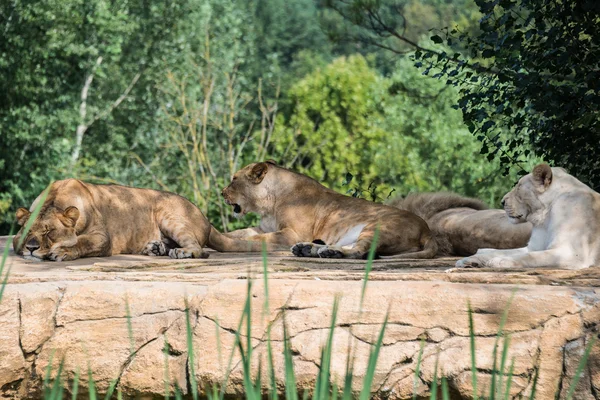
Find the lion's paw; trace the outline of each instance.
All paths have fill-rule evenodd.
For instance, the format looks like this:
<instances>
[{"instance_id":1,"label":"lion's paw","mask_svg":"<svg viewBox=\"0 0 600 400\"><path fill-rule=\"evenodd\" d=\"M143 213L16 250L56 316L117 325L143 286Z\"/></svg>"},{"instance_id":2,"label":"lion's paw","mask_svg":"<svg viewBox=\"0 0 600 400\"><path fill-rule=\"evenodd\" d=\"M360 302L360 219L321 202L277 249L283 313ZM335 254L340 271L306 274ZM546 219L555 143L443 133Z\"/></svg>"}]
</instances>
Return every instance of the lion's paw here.
<instances>
[{"instance_id":1,"label":"lion's paw","mask_svg":"<svg viewBox=\"0 0 600 400\"><path fill-rule=\"evenodd\" d=\"M318 250L318 256L322 258L342 258L344 257L344 253L338 248L328 246L324 246Z\"/></svg>"},{"instance_id":2,"label":"lion's paw","mask_svg":"<svg viewBox=\"0 0 600 400\"><path fill-rule=\"evenodd\" d=\"M176 259L197 258L208 258L209 254L205 252L201 249L187 248L174 248L169 251L169 257Z\"/></svg>"},{"instance_id":3,"label":"lion's paw","mask_svg":"<svg viewBox=\"0 0 600 400\"><path fill-rule=\"evenodd\" d=\"M504 257L494 257L487 261L486 266L493 268L513 268L518 266L518 265L513 259Z\"/></svg>"},{"instance_id":4,"label":"lion's paw","mask_svg":"<svg viewBox=\"0 0 600 400\"><path fill-rule=\"evenodd\" d=\"M141 254L151 256L163 256L167 255L167 249L164 242L160 240L156 240L148 242L145 248L142 252Z\"/></svg>"},{"instance_id":5,"label":"lion's paw","mask_svg":"<svg viewBox=\"0 0 600 400\"><path fill-rule=\"evenodd\" d=\"M318 250L325 246L309 242L301 242L294 245L291 249L292 253L296 256L301 257L319 257Z\"/></svg>"},{"instance_id":6,"label":"lion's paw","mask_svg":"<svg viewBox=\"0 0 600 400\"><path fill-rule=\"evenodd\" d=\"M472 256L470 257L463 258L457 261L455 265L455 268L479 268L483 267L483 264L482 260L477 257Z\"/></svg>"},{"instance_id":7,"label":"lion's paw","mask_svg":"<svg viewBox=\"0 0 600 400\"><path fill-rule=\"evenodd\" d=\"M47 255L48 259L54 261L60 262L61 261L68 261L78 259L79 255L73 248L57 247L50 250Z\"/></svg>"}]
</instances>

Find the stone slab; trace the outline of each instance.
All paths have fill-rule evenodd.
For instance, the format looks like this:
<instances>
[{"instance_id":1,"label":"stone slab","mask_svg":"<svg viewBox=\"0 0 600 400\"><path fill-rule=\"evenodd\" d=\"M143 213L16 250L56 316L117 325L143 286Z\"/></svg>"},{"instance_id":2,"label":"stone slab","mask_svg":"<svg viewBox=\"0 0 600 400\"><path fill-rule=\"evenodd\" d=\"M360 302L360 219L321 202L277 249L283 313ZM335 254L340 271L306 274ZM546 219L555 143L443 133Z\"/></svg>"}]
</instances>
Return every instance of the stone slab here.
<instances>
[{"instance_id":1,"label":"stone slab","mask_svg":"<svg viewBox=\"0 0 600 400\"><path fill-rule=\"evenodd\" d=\"M448 273L456 259L375 261L361 306L365 261L300 259L276 252L268 256L268 299L265 292L262 257L258 254L227 254L212 252L207 260L176 260L129 255L84 259L62 263L29 261L11 253L5 267L11 271L0 307L0 398L39 398L47 371L55 376L62 362L62 377L69 386L77 374L80 380L79 394L87 391L89 369L99 392L105 392L113 382L126 396L159 397L178 387L187 394L195 381L201 394L214 384L222 385L229 366L230 374L224 391L235 398L244 394L241 358L234 344L243 309L250 292L251 326L249 338L244 324L239 337L253 348L252 374L267 365L267 341L270 336L276 380L281 391L284 387L283 332L284 322L290 341L299 390L312 389L319 365L321 348L329 334L334 300L339 302L333 345L332 379L341 386L349 352L354 356L354 389L359 392L371 348L387 315L388 322L372 388L374 398L410 399L415 387L419 396L428 396L435 375L447 377L454 399L472 399L468 306L473 312L479 394L488 392L494 363L494 347L500 353L503 342L495 340L501 320L509 304L505 330L510 336L508 359L515 368L510 398L528 395L532 388L533 376L538 375L537 399L564 398L588 342L597 335L600 319L600 267L577 271L549 269L521 270L464 270ZM577 387L576 399L600 399L600 346L596 345ZM188 352L187 324L192 332L193 355ZM415 371L422 345L422 364L417 378ZM0 238L1 252L7 238Z\"/></svg>"}]
</instances>

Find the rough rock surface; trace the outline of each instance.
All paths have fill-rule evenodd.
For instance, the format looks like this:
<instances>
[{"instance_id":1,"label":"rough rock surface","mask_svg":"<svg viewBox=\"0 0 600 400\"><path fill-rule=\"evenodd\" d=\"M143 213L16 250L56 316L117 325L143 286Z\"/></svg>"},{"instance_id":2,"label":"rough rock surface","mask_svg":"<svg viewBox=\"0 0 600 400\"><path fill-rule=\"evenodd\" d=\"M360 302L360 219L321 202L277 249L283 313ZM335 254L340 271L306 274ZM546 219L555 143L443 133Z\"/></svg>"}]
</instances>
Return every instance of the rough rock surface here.
<instances>
[{"instance_id":1,"label":"rough rock surface","mask_svg":"<svg viewBox=\"0 0 600 400\"><path fill-rule=\"evenodd\" d=\"M507 365L513 362L514 376L510 392L514 399L531 392L534 376L538 375L537 399L564 398L590 338L597 336L600 317L600 268L577 271L541 269L531 270L463 270L446 274L455 259L420 261L381 260L374 263L361 311L360 303L364 274L364 261L316 260L296 259L280 252L269 255L268 303L265 294L262 260L258 255L212 253L208 260L178 260L133 256L83 259L65 263L35 262L11 255L6 266L11 268L9 281L0 304L0 398L39 398L48 370L54 378L62 362L62 377L68 386L79 375L79 393L86 394L90 370L98 391L104 394L113 383L127 396L159 397L178 388L188 394L195 381L201 394L214 384L223 385L229 365L231 370L224 390L234 398L243 394L242 360L234 345L248 291L248 283L252 281L250 342L253 348L253 374L266 365L267 338L270 334L276 377L279 388L283 389L284 363L282 355L284 320L290 340L299 390L312 389L319 365L321 348L328 334L334 300L340 300L333 342L332 377L341 386L350 347L354 356L354 389L359 391L371 349L387 313L388 322L372 388L374 398L411 399L415 388L419 396L428 396L435 374L447 377L453 399L473 399L468 311L471 304L476 340L476 359L479 395L489 392L495 345L501 354L503 342L495 340L503 313L510 301L505 328L510 337ZM595 345L575 393L574 399L600 399L600 345ZM188 354L187 331L189 321L194 354ZM423 350L420 372L415 380L415 371L421 346ZM239 333L246 344L245 323Z\"/></svg>"}]
</instances>

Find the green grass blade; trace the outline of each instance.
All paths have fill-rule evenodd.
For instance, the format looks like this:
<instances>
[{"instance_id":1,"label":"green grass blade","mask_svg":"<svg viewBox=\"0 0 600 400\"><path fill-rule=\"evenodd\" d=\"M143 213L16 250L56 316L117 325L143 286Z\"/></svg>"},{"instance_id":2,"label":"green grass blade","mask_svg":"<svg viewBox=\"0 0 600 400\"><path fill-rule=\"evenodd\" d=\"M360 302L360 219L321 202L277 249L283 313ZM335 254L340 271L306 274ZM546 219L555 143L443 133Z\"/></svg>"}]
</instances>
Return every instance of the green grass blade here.
<instances>
[{"instance_id":1,"label":"green grass blade","mask_svg":"<svg viewBox=\"0 0 600 400\"><path fill-rule=\"evenodd\" d=\"M248 301L246 302L244 310L244 314L246 319L246 350L247 356L246 363L243 364L245 368L244 374L248 376L248 380L250 385L248 388L254 396L255 393L254 388L251 384L252 383L250 373L250 365L252 357L252 326L251 309L252 287L252 280L248 276L247 283L247 297Z\"/></svg>"},{"instance_id":2,"label":"green grass blade","mask_svg":"<svg viewBox=\"0 0 600 400\"><path fill-rule=\"evenodd\" d=\"M571 400L572 398L578 383L582 375L582 370L586 367L589 356L591 352L592 348L596 341L596 337L592 336L588 344L585 349L584 353L578 365L575 375L572 380L569 389L567 393L566 400Z\"/></svg>"},{"instance_id":3,"label":"green grass blade","mask_svg":"<svg viewBox=\"0 0 600 400\"><path fill-rule=\"evenodd\" d=\"M532 390L530 394L529 400L534 400L536 392L538 379L539 375L539 368L536 368L535 372L532 386Z\"/></svg>"},{"instance_id":4,"label":"green grass blade","mask_svg":"<svg viewBox=\"0 0 600 400\"><path fill-rule=\"evenodd\" d=\"M370 249L368 254L367 263L365 267L365 276L363 282L361 293L361 297L359 305L359 311L362 312L363 304L370 272L371 272L379 238L380 230L378 225L375 231L373 238Z\"/></svg>"},{"instance_id":5,"label":"green grass blade","mask_svg":"<svg viewBox=\"0 0 600 400\"><path fill-rule=\"evenodd\" d=\"M134 354L135 350L135 343L133 333L132 325L132 321L129 302L128 300L128 296L126 294L125 298L126 320L128 332L128 335L130 343L130 355Z\"/></svg>"},{"instance_id":6,"label":"green grass blade","mask_svg":"<svg viewBox=\"0 0 600 400\"><path fill-rule=\"evenodd\" d=\"M175 399L178 400L182 400L182 395L181 391L178 386L176 386L175 391Z\"/></svg>"},{"instance_id":7,"label":"green grass blade","mask_svg":"<svg viewBox=\"0 0 600 400\"><path fill-rule=\"evenodd\" d=\"M420 350L418 354L417 364L415 370L414 380L413 387L413 395L412 399L415 400L417 399L417 388L419 380L423 352L424 352L425 341L422 337L420 345Z\"/></svg>"},{"instance_id":8,"label":"green grass blade","mask_svg":"<svg viewBox=\"0 0 600 400\"><path fill-rule=\"evenodd\" d=\"M219 400L223 400L225 396L225 391L226 387L231 371L232 364L234 355L238 345L238 335L235 336L235 341L232 347L229 358L222 385L219 394ZM245 318L243 313L241 317L237 327L236 332L240 332ZM248 303L250 300L247 296L245 303ZM244 306L245 309L246 304Z\"/></svg>"},{"instance_id":9,"label":"green grass blade","mask_svg":"<svg viewBox=\"0 0 600 400\"><path fill-rule=\"evenodd\" d=\"M348 400L352 399L353 370L355 359L354 349L352 346L352 336L350 336L348 343L348 349L347 353L346 366L344 378L344 384L342 394L342 400Z\"/></svg>"},{"instance_id":10,"label":"green grass blade","mask_svg":"<svg viewBox=\"0 0 600 400\"><path fill-rule=\"evenodd\" d=\"M64 357L59 364L59 366L56 377L52 385L52 387L50 391L49 399L54 400L62 399L62 389L63 387L62 382L62 378L64 363Z\"/></svg>"},{"instance_id":11,"label":"green grass blade","mask_svg":"<svg viewBox=\"0 0 600 400\"><path fill-rule=\"evenodd\" d=\"M271 325L267 329L267 350L268 364L269 386L269 396L268 396L270 400L277 400L278 396L276 382L276 378L274 368L271 340Z\"/></svg>"},{"instance_id":12,"label":"green grass blade","mask_svg":"<svg viewBox=\"0 0 600 400\"><path fill-rule=\"evenodd\" d=\"M220 325L218 317L215 317L215 328L216 332L217 350L218 359L219 363L219 367L222 368L223 364L222 349L222 344L220 332Z\"/></svg>"},{"instance_id":13,"label":"green grass blade","mask_svg":"<svg viewBox=\"0 0 600 400\"><path fill-rule=\"evenodd\" d=\"M269 301L268 278L268 273L267 250L266 243L263 239L262 244L262 249L263 271L264 292L265 298L263 308L263 316L269 315Z\"/></svg>"},{"instance_id":14,"label":"green grass blade","mask_svg":"<svg viewBox=\"0 0 600 400\"><path fill-rule=\"evenodd\" d=\"M198 390L196 378L195 373L194 354L193 339L193 334L190 319L189 310L189 306L187 298L185 298L185 309L186 331L186 338L188 354L188 366L190 373L190 382L193 400L198 400Z\"/></svg>"},{"instance_id":15,"label":"green grass blade","mask_svg":"<svg viewBox=\"0 0 600 400\"><path fill-rule=\"evenodd\" d=\"M491 377L490 394L490 398L496 398L496 396L501 397L501 393L497 393L497 388L502 386L501 382L497 384L498 379L502 380L502 375L504 371L504 363L503 364L500 369L500 374L498 374L497 363L497 350L500 339L504 333L504 327L506 323L510 306L514 298L517 289L513 289L511 295L503 312L500 322L498 331L494 342L493 353L493 364ZM507 355L503 354L504 357ZM504 358L504 362L506 359Z\"/></svg>"},{"instance_id":16,"label":"green grass blade","mask_svg":"<svg viewBox=\"0 0 600 400\"><path fill-rule=\"evenodd\" d=\"M79 368L77 368L75 374L71 391L72 395L72 400L76 400L77 398L78 391L79 385Z\"/></svg>"},{"instance_id":17,"label":"green grass blade","mask_svg":"<svg viewBox=\"0 0 600 400\"><path fill-rule=\"evenodd\" d=\"M498 371L499 375L498 377L499 379L497 387L499 389L493 398L498 398L498 399L502 398L502 392L503 380L505 369L508 352L509 347L510 343L510 335L506 335L504 339L502 352L501 359L500 370Z\"/></svg>"},{"instance_id":18,"label":"green grass blade","mask_svg":"<svg viewBox=\"0 0 600 400\"><path fill-rule=\"evenodd\" d=\"M313 398L323 400L327 398L330 392L330 372L331 356L333 349L333 341L340 299L336 296L334 300L330 325L330 328L327 341L325 346L321 352L321 357L319 373L316 380L315 391Z\"/></svg>"},{"instance_id":19,"label":"green grass blade","mask_svg":"<svg viewBox=\"0 0 600 400\"><path fill-rule=\"evenodd\" d=\"M22 245L26 238L28 233L38 216L49 193L51 186L53 182L51 182L42 193L40 196L38 204L29 217L27 222L23 228L23 231L17 245L18 249Z\"/></svg>"},{"instance_id":20,"label":"green grass blade","mask_svg":"<svg viewBox=\"0 0 600 400\"><path fill-rule=\"evenodd\" d=\"M90 400L96 400L97 398L96 387L92 374L91 368L88 364L88 395Z\"/></svg>"},{"instance_id":21,"label":"green grass blade","mask_svg":"<svg viewBox=\"0 0 600 400\"><path fill-rule=\"evenodd\" d=\"M468 300L468 308L469 330L470 341L471 361L472 381L473 395L473 399L476 400L478 399L477 384L477 378L476 355L476 351L474 330L473 313L470 302Z\"/></svg>"},{"instance_id":22,"label":"green grass blade","mask_svg":"<svg viewBox=\"0 0 600 400\"><path fill-rule=\"evenodd\" d=\"M17 245L17 249L21 247L38 215L48 195L51 186L53 182L52 181L42 193L38 204L31 214L27 222L23 228ZM3 278L2 278L4 271L5 264L7 259L10 246L10 239L12 239L12 226L11 228L9 238L6 243L2 258L0 262L0 279L2 279L2 283L0 285L0 303L2 300L4 291L7 285L10 272L12 268L12 264L10 264Z\"/></svg>"},{"instance_id":23,"label":"green grass blade","mask_svg":"<svg viewBox=\"0 0 600 400\"><path fill-rule=\"evenodd\" d=\"M332 386L331 397L330 399L333 400L337 400L338 396L338 387L336 382L334 382Z\"/></svg>"},{"instance_id":24,"label":"green grass blade","mask_svg":"<svg viewBox=\"0 0 600 400\"><path fill-rule=\"evenodd\" d=\"M287 331L287 325L285 321L285 314L283 315L284 347L285 375L285 388L286 400L296 400L298 399L296 383L291 348L290 347L290 340L289 335Z\"/></svg>"},{"instance_id":25,"label":"green grass blade","mask_svg":"<svg viewBox=\"0 0 600 400\"><path fill-rule=\"evenodd\" d=\"M10 270L7 272L5 277L3 278L4 269L9 252L10 246L10 242L12 239L13 231L13 227L11 226L9 233L3 253L2 258L0 261L0 279L2 279L0 290L0 302L1 302L5 288L7 283Z\"/></svg>"},{"instance_id":26,"label":"green grass blade","mask_svg":"<svg viewBox=\"0 0 600 400\"><path fill-rule=\"evenodd\" d=\"M448 385L447 381L445 377L442 377L441 385L442 393L442 399L445 400L450 400L450 397Z\"/></svg>"},{"instance_id":27,"label":"green grass blade","mask_svg":"<svg viewBox=\"0 0 600 400\"><path fill-rule=\"evenodd\" d=\"M47 365L44 377L43 386L44 398L48 398L50 395L50 383L52 364L54 355L54 351L52 351L49 357L48 365Z\"/></svg>"},{"instance_id":28,"label":"green grass blade","mask_svg":"<svg viewBox=\"0 0 600 400\"><path fill-rule=\"evenodd\" d=\"M514 370L514 365L515 359L513 356L509 369L507 377L507 380L504 399L509 400L510 396L510 392Z\"/></svg>"},{"instance_id":29,"label":"green grass blade","mask_svg":"<svg viewBox=\"0 0 600 400\"><path fill-rule=\"evenodd\" d=\"M169 400L170 396L170 382L169 359L169 353L170 345L168 341L167 335L165 332L164 337L164 343L163 350L165 367L164 370L165 397L164 395L165 400Z\"/></svg>"},{"instance_id":30,"label":"green grass blade","mask_svg":"<svg viewBox=\"0 0 600 400\"><path fill-rule=\"evenodd\" d=\"M438 372L439 352L436 356L436 359L434 369L434 373L431 392L430 399L431 400L435 400L437 399L438 387L438 381L437 383L438 377Z\"/></svg>"},{"instance_id":31,"label":"green grass blade","mask_svg":"<svg viewBox=\"0 0 600 400\"><path fill-rule=\"evenodd\" d=\"M385 318L376 343L372 349L369 356L368 365L363 383L362 390L360 394L360 400L368 400L371 396L371 388L375 373L376 366L379 354L381 348L383 343L383 339L387 325L389 316L389 308L386 313Z\"/></svg>"},{"instance_id":32,"label":"green grass blade","mask_svg":"<svg viewBox=\"0 0 600 400\"><path fill-rule=\"evenodd\" d=\"M116 387L118 380L117 379L113 379L110 384L107 392L105 395L104 400L110 400L112 397Z\"/></svg>"}]
</instances>

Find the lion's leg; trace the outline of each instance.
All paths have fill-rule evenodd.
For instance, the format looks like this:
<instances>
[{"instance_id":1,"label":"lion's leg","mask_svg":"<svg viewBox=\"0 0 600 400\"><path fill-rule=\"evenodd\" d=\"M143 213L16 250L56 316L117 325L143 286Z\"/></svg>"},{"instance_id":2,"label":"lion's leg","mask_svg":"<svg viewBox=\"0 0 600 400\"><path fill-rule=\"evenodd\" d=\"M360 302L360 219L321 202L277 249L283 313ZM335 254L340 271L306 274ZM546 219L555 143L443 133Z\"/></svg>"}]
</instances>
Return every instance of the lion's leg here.
<instances>
[{"instance_id":1,"label":"lion's leg","mask_svg":"<svg viewBox=\"0 0 600 400\"><path fill-rule=\"evenodd\" d=\"M207 237L203 240L204 244L208 239L208 235L206 235L202 232L196 232L200 230L198 227L186 226L188 223L184 224L177 224L175 227L168 230L169 234L167 236L176 243L177 246L168 250L169 257L178 259L191 258L208 258L209 254L204 251L200 243L199 236L202 238ZM207 226L210 230L210 225Z\"/></svg>"},{"instance_id":2,"label":"lion's leg","mask_svg":"<svg viewBox=\"0 0 600 400\"><path fill-rule=\"evenodd\" d=\"M278 244L287 246L291 246L299 241L300 239L297 233L293 230L289 228L286 228L280 231L279 231L260 234L249 237L245 240L256 241L264 241L267 243Z\"/></svg>"},{"instance_id":3,"label":"lion's leg","mask_svg":"<svg viewBox=\"0 0 600 400\"><path fill-rule=\"evenodd\" d=\"M226 236L230 238L239 239L247 239L254 236L266 233L257 227L249 227L251 228L239 229L231 232L225 233L223 234Z\"/></svg>"},{"instance_id":4,"label":"lion's leg","mask_svg":"<svg viewBox=\"0 0 600 400\"><path fill-rule=\"evenodd\" d=\"M206 218L198 208L187 202L180 201L176 198L172 198L160 207L155 218L159 221L158 227L162 236L160 241L165 242L165 252L169 257L178 259L189 258L206 258L210 255L202 249L208 242L210 231L210 224ZM157 244L159 256L163 249L161 245ZM151 241L148 245L154 245Z\"/></svg>"},{"instance_id":5,"label":"lion's leg","mask_svg":"<svg viewBox=\"0 0 600 400\"><path fill-rule=\"evenodd\" d=\"M366 229L359 234L355 243L341 244L341 241L334 245L329 245L312 242L305 242L297 243L292 247L292 251L296 256L303 257L330 258L349 258L360 259L365 258L370 248L373 241L374 231Z\"/></svg>"},{"instance_id":6,"label":"lion's leg","mask_svg":"<svg viewBox=\"0 0 600 400\"><path fill-rule=\"evenodd\" d=\"M83 257L102 257L112 255L110 240L106 234L100 233L96 233L94 234L86 234L78 236L76 244L72 246L65 246L55 245L47 254L48 259L55 261L68 261Z\"/></svg>"},{"instance_id":7,"label":"lion's leg","mask_svg":"<svg viewBox=\"0 0 600 400\"><path fill-rule=\"evenodd\" d=\"M514 249L480 249L475 255L461 259L456 262L455 267L460 268L480 268L488 266L491 260L495 258L512 259L526 254L529 252L527 246L522 248Z\"/></svg>"},{"instance_id":8,"label":"lion's leg","mask_svg":"<svg viewBox=\"0 0 600 400\"><path fill-rule=\"evenodd\" d=\"M551 267L577 269L588 267L583 260L575 256L572 248L561 248L552 249L530 252L512 257L500 256L492 258L487 262L487 266L492 267L508 268L513 267L533 268L542 267ZM577 252L580 254L583 252Z\"/></svg>"}]
</instances>

